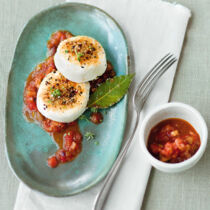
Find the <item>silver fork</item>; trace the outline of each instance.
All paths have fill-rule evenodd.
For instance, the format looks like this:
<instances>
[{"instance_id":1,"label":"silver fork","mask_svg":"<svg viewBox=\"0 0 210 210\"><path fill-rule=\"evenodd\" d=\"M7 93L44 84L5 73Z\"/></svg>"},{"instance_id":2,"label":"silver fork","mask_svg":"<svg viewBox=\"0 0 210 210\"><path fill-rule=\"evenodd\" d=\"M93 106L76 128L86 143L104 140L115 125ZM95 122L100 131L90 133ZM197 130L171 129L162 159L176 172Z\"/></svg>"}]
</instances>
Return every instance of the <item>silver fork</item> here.
<instances>
[{"instance_id":1,"label":"silver fork","mask_svg":"<svg viewBox=\"0 0 210 210\"><path fill-rule=\"evenodd\" d=\"M112 183L123 160L127 152L135 134L136 130L137 129L140 116L140 113L144 104L155 84L160 77L177 61L176 57L172 56L174 55L169 53L163 57L146 75L142 80L138 86L136 91L133 97L133 107L135 108L136 116L135 125L133 131L131 135L123 147L111 169L107 175L103 183L102 188L96 197L94 204L93 210L102 210L103 205L108 193Z\"/></svg>"}]
</instances>

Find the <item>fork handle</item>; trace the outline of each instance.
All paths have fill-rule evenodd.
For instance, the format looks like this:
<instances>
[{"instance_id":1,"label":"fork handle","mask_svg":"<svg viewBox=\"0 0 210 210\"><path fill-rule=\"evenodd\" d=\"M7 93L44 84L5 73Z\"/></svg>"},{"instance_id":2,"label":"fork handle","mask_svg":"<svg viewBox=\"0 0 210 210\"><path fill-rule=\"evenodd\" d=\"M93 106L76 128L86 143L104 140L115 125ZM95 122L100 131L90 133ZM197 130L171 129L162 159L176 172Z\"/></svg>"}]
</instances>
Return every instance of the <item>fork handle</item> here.
<instances>
[{"instance_id":1,"label":"fork handle","mask_svg":"<svg viewBox=\"0 0 210 210\"><path fill-rule=\"evenodd\" d=\"M94 204L93 210L102 210L103 205L107 197L107 195L109 191L113 181L118 171L125 156L130 146L136 131L138 125L139 117L139 113L137 113L137 116L135 121L135 125L131 135L123 147L116 160L108 174L105 179L102 186L101 190L97 195Z\"/></svg>"}]
</instances>

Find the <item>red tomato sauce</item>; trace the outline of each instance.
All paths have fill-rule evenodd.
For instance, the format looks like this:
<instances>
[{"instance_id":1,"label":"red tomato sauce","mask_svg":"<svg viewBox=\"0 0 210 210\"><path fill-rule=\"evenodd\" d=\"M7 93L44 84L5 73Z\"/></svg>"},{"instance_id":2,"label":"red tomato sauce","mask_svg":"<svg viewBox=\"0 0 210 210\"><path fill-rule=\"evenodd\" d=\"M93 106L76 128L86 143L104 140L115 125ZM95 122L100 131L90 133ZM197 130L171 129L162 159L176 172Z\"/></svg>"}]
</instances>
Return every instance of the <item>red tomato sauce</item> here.
<instances>
[{"instance_id":1,"label":"red tomato sauce","mask_svg":"<svg viewBox=\"0 0 210 210\"><path fill-rule=\"evenodd\" d=\"M156 158L161 161L171 163L178 163L188 159L194 155L200 146L200 137L199 135L190 123L182 119L174 118L170 118L172 119L167 119L159 123L151 129L148 140L148 149L151 154Z\"/></svg>"},{"instance_id":2,"label":"red tomato sauce","mask_svg":"<svg viewBox=\"0 0 210 210\"><path fill-rule=\"evenodd\" d=\"M47 54L48 56L45 61L37 65L33 71L29 75L26 81L23 98L24 106L23 111L24 115L29 122L33 122L37 123L47 132L51 135L58 146L58 149L54 155L48 158L48 165L53 168L57 167L59 163L63 163L71 161L75 159L82 149L82 135L79 128L77 121L70 123L62 123L51 120L43 116L38 110L36 104L36 99L38 90L41 83L45 76L56 69L54 62L54 55L60 42L64 40L73 36L70 32L66 31L58 31L53 33L47 43L47 47L48 51ZM107 68L104 74L97 79L90 82L91 86L91 94L95 91L97 87L107 79L115 76L115 72L110 62L107 63Z\"/></svg>"},{"instance_id":3,"label":"red tomato sauce","mask_svg":"<svg viewBox=\"0 0 210 210\"><path fill-rule=\"evenodd\" d=\"M53 168L57 167L59 163L63 163L71 161L76 158L77 155L81 152L82 148L82 136L80 132L78 124L76 121L72 123L62 123L51 120L43 116L38 110L36 104L36 98L38 89L40 84L45 76L56 69L53 57L60 42L65 39L74 36L70 32L66 31L57 31L51 35L50 39L47 44L48 52L49 57L43 62L37 65L34 70L30 74L27 79L24 91L24 107L23 111L25 116L28 121L38 123L44 130L50 134L58 145L58 149L55 154L48 159L48 165ZM68 147L64 146L68 143ZM71 138L71 141L67 140Z\"/></svg>"}]
</instances>

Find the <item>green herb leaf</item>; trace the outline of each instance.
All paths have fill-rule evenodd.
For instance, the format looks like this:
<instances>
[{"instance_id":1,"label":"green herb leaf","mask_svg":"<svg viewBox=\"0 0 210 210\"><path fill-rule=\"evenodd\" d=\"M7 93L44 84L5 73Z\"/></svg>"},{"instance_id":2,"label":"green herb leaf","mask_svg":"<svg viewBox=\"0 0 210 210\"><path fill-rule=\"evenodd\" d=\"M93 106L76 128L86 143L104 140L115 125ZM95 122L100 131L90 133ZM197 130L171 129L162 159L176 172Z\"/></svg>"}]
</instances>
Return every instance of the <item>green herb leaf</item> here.
<instances>
[{"instance_id":1,"label":"green herb leaf","mask_svg":"<svg viewBox=\"0 0 210 210\"><path fill-rule=\"evenodd\" d=\"M115 76L114 78L107 80L106 81L106 82L100 85L95 92L91 95L88 103L88 107L106 108L111 106L118 102L127 92L131 82L134 76L134 74L129 74L127 75L119 76Z\"/></svg>"},{"instance_id":2,"label":"green herb leaf","mask_svg":"<svg viewBox=\"0 0 210 210\"><path fill-rule=\"evenodd\" d=\"M98 143L100 142L96 141L93 143L98 146L100 144Z\"/></svg>"},{"instance_id":3,"label":"green herb leaf","mask_svg":"<svg viewBox=\"0 0 210 210\"><path fill-rule=\"evenodd\" d=\"M61 91L58 89L56 89L52 91L53 98L54 97L62 96L61 95Z\"/></svg>"},{"instance_id":4,"label":"green herb leaf","mask_svg":"<svg viewBox=\"0 0 210 210\"><path fill-rule=\"evenodd\" d=\"M77 59L80 63L80 58L85 55L79 52L78 54L77 52Z\"/></svg>"},{"instance_id":5,"label":"green herb leaf","mask_svg":"<svg viewBox=\"0 0 210 210\"><path fill-rule=\"evenodd\" d=\"M98 111L98 108L94 107L93 107L89 110L94 113Z\"/></svg>"},{"instance_id":6,"label":"green herb leaf","mask_svg":"<svg viewBox=\"0 0 210 210\"><path fill-rule=\"evenodd\" d=\"M81 115L79 118L79 120L85 120L89 121L87 117L85 116L87 115Z\"/></svg>"},{"instance_id":7,"label":"green herb leaf","mask_svg":"<svg viewBox=\"0 0 210 210\"><path fill-rule=\"evenodd\" d=\"M91 132L86 132L85 135L85 139L86 137L87 141L93 140L95 138L95 134Z\"/></svg>"},{"instance_id":8,"label":"green herb leaf","mask_svg":"<svg viewBox=\"0 0 210 210\"><path fill-rule=\"evenodd\" d=\"M75 50L75 54L77 55L77 59L80 63L80 58L85 55L80 52L77 52L76 48Z\"/></svg>"},{"instance_id":9,"label":"green herb leaf","mask_svg":"<svg viewBox=\"0 0 210 210\"><path fill-rule=\"evenodd\" d=\"M69 50L65 50L65 53L69 53Z\"/></svg>"}]
</instances>

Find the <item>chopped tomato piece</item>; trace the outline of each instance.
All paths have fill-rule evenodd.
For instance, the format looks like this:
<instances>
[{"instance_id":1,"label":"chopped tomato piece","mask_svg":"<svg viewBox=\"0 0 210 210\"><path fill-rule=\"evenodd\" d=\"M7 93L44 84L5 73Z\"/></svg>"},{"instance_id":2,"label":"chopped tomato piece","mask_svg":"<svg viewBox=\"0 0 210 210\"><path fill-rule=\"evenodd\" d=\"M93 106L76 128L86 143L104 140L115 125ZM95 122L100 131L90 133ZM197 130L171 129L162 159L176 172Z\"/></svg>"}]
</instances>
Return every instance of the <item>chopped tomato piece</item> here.
<instances>
[{"instance_id":1,"label":"chopped tomato piece","mask_svg":"<svg viewBox=\"0 0 210 210\"><path fill-rule=\"evenodd\" d=\"M153 142L150 146L150 148L153 154L158 154L160 149L158 145L154 143Z\"/></svg>"},{"instance_id":2,"label":"chopped tomato piece","mask_svg":"<svg viewBox=\"0 0 210 210\"><path fill-rule=\"evenodd\" d=\"M50 157L49 156L47 163L48 161L48 166L52 168L53 168L57 167L59 163L56 157L54 156Z\"/></svg>"},{"instance_id":3,"label":"chopped tomato piece","mask_svg":"<svg viewBox=\"0 0 210 210\"><path fill-rule=\"evenodd\" d=\"M91 114L90 119L92 123L97 124L99 124L103 122L103 116L101 112L94 112L92 113Z\"/></svg>"},{"instance_id":4,"label":"chopped tomato piece","mask_svg":"<svg viewBox=\"0 0 210 210\"><path fill-rule=\"evenodd\" d=\"M74 139L75 133L74 131L69 131L68 133L64 135L64 149L66 150L70 150L72 144Z\"/></svg>"},{"instance_id":5,"label":"chopped tomato piece","mask_svg":"<svg viewBox=\"0 0 210 210\"><path fill-rule=\"evenodd\" d=\"M28 97L25 102L27 107L32 111L33 111L37 110L36 102L35 102L33 97Z\"/></svg>"},{"instance_id":6,"label":"chopped tomato piece","mask_svg":"<svg viewBox=\"0 0 210 210\"><path fill-rule=\"evenodd\" d=\"M53 33L50 38L50 39L47 44L48 51L49 50L52 52L49 54L54 55L54 53L55 53L58 46L60 42L64 40L73 36L70 32L66 31L58 31L54 33Z\"/></svg>"},{"instance_id":7,"label":"chopped tomato piece","mask_svg":"<svg viewBox=\"0 0 210 210\"><path fill-rule=\"evenodd\" d=\"M79 144L82 140L82 134L79 132L75 132L75 136L74 140L75 142L79 142Z\"/></svg>"},{"instance_id":8,"label":"chopped tomato piece","mask_svg":"<svg viewBox=\"0 0 210 210\"><path fill-rule=\"evenodd\" d=\"M42 126L44 130L51 133L52 132L59 132L64 129L67 125L67 124L54 121L53 121L49 119L44 119L46 120L42 121Z\"/></svg>"},{"instance_id":9,"label":"chopped tomato piece","mask_svg":"<svg viewBox=\"0 0 210 210\"><path fill-rule=\"evenodd\" d=\"M59 149L56 153L56 157L61 163L65 163L74 159L74 155L73 157L74 154L69 151L68 151L64 149Z\"/></svg>"},{"instance_id":10,"label":"chopped tomato piece","mask_svg":"<svg viewBox=\"0 0 210 210\"><path fill-rule=\"evenodd\" d=\"M60 150L57 150L56 154L56 158L62 163L64 163L68 161L66 154L66 150L62 149L58 149Z\"/></svg>"}]
</instances>

